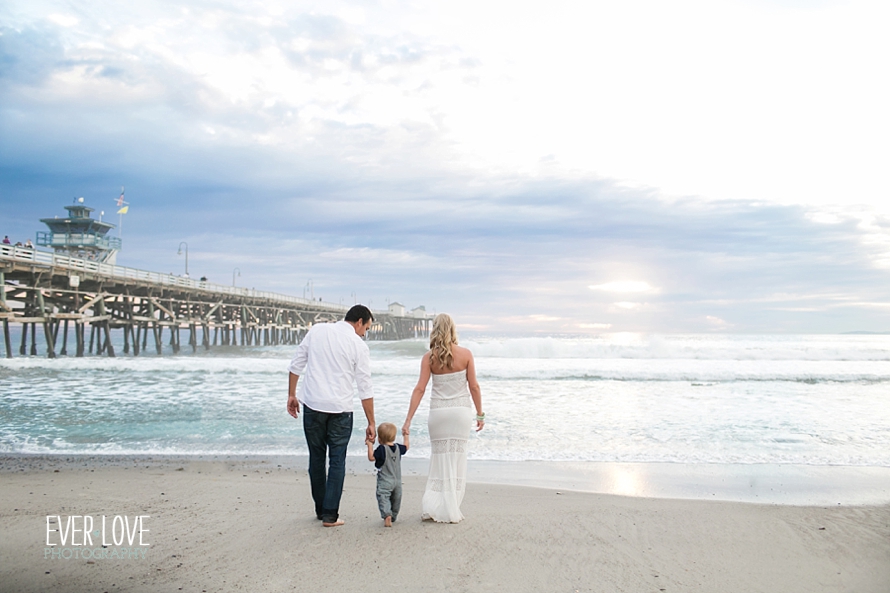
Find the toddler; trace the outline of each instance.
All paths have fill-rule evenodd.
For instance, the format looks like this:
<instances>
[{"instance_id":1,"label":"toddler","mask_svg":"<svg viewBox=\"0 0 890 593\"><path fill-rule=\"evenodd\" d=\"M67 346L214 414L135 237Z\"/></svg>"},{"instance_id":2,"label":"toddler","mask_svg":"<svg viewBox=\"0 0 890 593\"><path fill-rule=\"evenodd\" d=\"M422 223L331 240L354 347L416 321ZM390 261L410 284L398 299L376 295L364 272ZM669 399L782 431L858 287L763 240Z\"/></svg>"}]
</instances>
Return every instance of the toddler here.
<instances>
[{"instance_id":1,"label":"toddler","mask_svg":"<svg viewBox=\"0 0 890 593\"><path fill-rule=\"evenodd\" d=\"M402 492L401 465L401 456L407 452L409 447L409 436L404 434L404 445L395 443L397 429L393 423L381 423L377 430L379 446L373 450L373 439L367 439L368 459L375 462L375 466L378 470L376 492L380 512L386 527L391 527L399 512Z\"/></svg>"}]
</instances>

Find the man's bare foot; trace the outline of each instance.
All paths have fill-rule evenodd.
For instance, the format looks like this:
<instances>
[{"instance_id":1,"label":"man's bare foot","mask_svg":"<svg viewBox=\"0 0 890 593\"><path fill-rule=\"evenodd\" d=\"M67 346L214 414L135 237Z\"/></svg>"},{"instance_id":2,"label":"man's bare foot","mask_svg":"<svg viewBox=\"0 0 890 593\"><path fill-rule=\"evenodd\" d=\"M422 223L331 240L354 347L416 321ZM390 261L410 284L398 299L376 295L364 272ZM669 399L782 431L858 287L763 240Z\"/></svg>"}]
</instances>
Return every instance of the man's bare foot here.
<instances>
[{"instance_id":1,"label":"man's bare foot","mask_svg":"<svg viewBox=\"0 0 890 593\"><path fill-rule=\"evenodd\" d=\"M346 523L342 519L338 519L338 520L332 523L328 522L324 522L321 524L325 527L332 527L341 526L345 524Z\"/></svg>"},{"instance_id":2,"label":"man's bare foot","mask_svg":"<svg viewBox=\"0 0 890 593\"><path fill-rule=\"evenodd\" d=\"M391 516L387 516L384 520L384 526L387 527L392 527L392 518Z\"/></svg>"}]
</instances>

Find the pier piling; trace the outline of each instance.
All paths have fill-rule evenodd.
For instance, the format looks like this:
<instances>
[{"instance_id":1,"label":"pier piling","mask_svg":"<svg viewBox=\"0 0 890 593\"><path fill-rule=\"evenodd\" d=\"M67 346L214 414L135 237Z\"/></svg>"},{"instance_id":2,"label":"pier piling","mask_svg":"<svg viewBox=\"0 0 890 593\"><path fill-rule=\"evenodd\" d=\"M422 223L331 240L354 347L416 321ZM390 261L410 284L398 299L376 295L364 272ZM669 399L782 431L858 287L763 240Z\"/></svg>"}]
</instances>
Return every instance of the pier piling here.
<instances>
[{"instance_id":1,"label":"pier piling","mask_svg":"<svg viewBox=\"0 0 890 593\"><path fill-rule=\"evenodd\" d=\"M46 343L47 355L48 358L55 358L54 345L54 338L50 323L50 318L46 308L44 297L41 290L35 290L39 308L39 313L44 317L43 326Z\"/></svg>"},{"instance_id":2,"label":"pier piling","mask_svg":"<svg viewBox=\"0 0 890 593\"><path fill-rule=\"evenodd\" d=\"M69 319L64 320L63 336L62 347L60 353L61 356L67 356L67 346L69 327Z\"/></svg>"}]
</instances>

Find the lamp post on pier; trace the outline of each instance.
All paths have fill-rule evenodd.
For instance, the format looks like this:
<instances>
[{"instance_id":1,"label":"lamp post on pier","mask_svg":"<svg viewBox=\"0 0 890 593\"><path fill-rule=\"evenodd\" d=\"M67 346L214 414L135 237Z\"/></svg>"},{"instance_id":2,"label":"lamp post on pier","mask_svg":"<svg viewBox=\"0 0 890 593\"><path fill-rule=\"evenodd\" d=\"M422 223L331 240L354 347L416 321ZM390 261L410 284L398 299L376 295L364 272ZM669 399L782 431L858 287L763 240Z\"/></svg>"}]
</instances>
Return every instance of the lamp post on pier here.
<instances>
[{"instance_id":1,"label":"lamp post on pier","mask_svg":"<svg viewBox=\"0 0 890 593\"><path fill-rule=\"evenodd\" d=\"M233 287L237 286L236 285L235 279L236 275L236 271L239 278L241 274L240 272L240 268L237 268L237 267L233 269Z\"/></svg>"},{"instance_id":2,"label":"lamp post on pier","mask_svg":"<svg viewBox=\"0 0 890 593\"><path fill-rule=\"evenodd\" d=\"M188 246L187 242L183 241L179 243L179 248L177 254L180 255L182 254L182 246L185 245L185 276L189 278L188 267Z\"/></svg>"}]
</instances>

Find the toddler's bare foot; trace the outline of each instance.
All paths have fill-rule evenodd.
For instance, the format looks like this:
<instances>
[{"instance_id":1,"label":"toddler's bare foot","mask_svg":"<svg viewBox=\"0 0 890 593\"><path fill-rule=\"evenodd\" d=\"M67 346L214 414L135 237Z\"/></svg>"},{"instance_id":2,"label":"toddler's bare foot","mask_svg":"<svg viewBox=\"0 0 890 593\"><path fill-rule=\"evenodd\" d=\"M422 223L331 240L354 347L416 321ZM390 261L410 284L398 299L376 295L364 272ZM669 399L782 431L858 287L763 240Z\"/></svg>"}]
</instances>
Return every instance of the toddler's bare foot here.
<instances>
[{"instance_id":1,"label":"toddler's bare foot","mask_svg":"<svg viewBox=\"0 0 890 593\"><path fill-rule=\"evenodd\" d=\"M392 520L391 516L387 516L384 520L384 526L387 527L391 527L392 525Z\"/></svg>"},{"instance_id":2,"label":"toddler's bare foot","mask_svg":"<svg viewBox=\"0 0 890 593\"><path fill-rule=\"evenodd\" d=\"M328 522L324 522L321 524L325 527L332 527L341 526L345 524L346 523L342 519L338 519L338 520L332 523Z\"/></svg>"}]
</instances>

